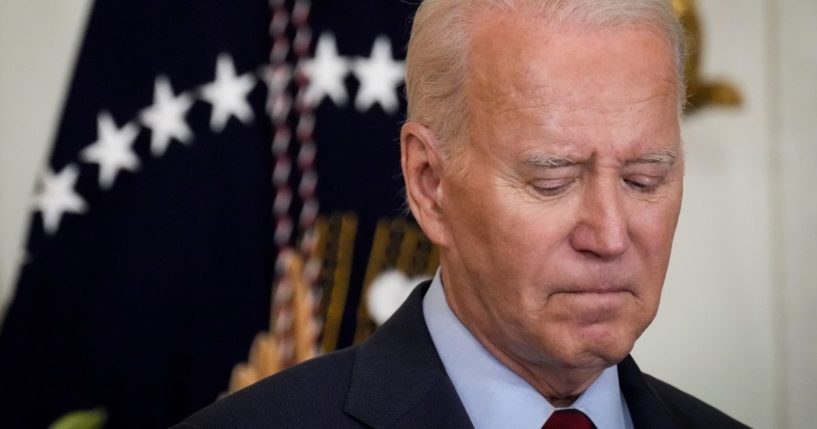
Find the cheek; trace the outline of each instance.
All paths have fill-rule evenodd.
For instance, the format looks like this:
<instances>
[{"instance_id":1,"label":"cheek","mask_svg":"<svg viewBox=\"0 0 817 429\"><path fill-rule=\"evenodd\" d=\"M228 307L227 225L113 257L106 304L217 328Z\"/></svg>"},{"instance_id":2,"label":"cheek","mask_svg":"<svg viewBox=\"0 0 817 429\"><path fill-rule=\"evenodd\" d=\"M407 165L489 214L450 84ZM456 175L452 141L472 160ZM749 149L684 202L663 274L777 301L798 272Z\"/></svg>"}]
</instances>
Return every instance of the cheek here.
<instances>
[{"instance_id":1,"label":"cheek","mask_svg":"<svg viewBox=\"0 0 817 429\"><path fill-rule=\"evenodd\" d=\"M668 258L672 243L677 222L680 207L681 206L673 201L640 210L640 215L633 216L633 239L645 250L656 257L661 256Z\"/></svg>"},{"instance_id":2,"label":"cheek","mask_svg":"<svg viewBox=\"0 0 817 429\"><path fill-rule=\"evenodd\" d=\"M678 213L678 209L675 204L668 204L658 207L652 207L647 210L642 209L640 216L636 217L632 229L632 237L635 253L641 266L641 277L638 283L642 285L641 293L643 298L648 298L656 306L662 289L669 262Z\"/></svg>"},{"instance_id":3,"label":"cheek","mask_svg":"<svg viewBox=\"0 0 817 429\"><path fill-rule=\"evenodd\" d=\"M570 204L566 200L559 204L544 206L540 203L532 204L518 200L504 204L506 209L494 213L492 219L483 226L491 235L490 239L497 261L502 261L506 265L505 270L516 277L528 276L541 281L543 276L552 277L557 266L553 265L560 257L560 249L566 242L573 225Z\"/></svg>"}]
</instances>

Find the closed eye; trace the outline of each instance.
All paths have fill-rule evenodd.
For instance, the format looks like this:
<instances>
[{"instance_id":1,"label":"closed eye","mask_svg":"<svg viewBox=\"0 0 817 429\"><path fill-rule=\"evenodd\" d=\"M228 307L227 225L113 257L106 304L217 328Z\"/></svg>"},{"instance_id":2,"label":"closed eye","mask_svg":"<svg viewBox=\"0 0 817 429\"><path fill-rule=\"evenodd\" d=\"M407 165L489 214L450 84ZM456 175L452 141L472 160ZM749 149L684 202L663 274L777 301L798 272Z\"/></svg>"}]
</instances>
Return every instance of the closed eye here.
<instances>
[{"instance_id":1,"label":"closed eye","mask_svg":"<svg viewBox=\"0 0 817 429\"><path fill-rule=\"evenodd\" d=\"M638 192L645 193L653 193L660 185L664 183L664 177L649 176L641 175L630 176L622 180L630 187Z\"/></svg>"},{"instance_id":2,"label":"closed eye","mask_svg":"<svg viewBox=\"0 0 817 429\"><path fill-rule=\"evenodd\" d=\"M555 196L564 192L575 182L575 178L562 178L558 179L541 179L533 180L530 184L536 192L544 196Z\"/></svg>"}]
</instances>

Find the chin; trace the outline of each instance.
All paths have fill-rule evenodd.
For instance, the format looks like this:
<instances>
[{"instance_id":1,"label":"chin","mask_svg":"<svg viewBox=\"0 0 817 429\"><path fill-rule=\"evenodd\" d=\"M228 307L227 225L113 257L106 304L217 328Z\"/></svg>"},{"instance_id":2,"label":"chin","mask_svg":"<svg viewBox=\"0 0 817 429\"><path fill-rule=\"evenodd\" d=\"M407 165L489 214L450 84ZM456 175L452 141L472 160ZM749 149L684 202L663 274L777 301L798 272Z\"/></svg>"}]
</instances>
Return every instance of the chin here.
<instances>
[{"instance_id":1,"label":"chin","mask_svg":"<svg viewBox=\"0 0 817 429\"><path fill-rule=\"evenodd\" d=\"M632 349L632 345L624 347L603 349L599 350L590 350L585 353L589 356L588 360L595 361L598 365L606 367L618 364L620 362L629 354Z\"/></svg>"},{"instance_id":2,"label":"chin","mask_svg":"<svg viewBox=\"0 0 817 429\"><path fill-rule=\"evenodd\" d=\"M628 355L629 351L624 352L609 350L582 350L568 356L565 356L559 366L565 369L603 369L617 364Z\"/></svg>"},{"instance_id":3,"label":"chin","mask_svg":"<svg viewBox=\"0 0 817 429\"><path fill-rule=\"evenodd\" d=\"M579 355L584 357L582 360L592 361L599 365L607 367L617 364L625 358L632 350L637 336L620 335L618 338L605 338L606 341L600 341L585 344L582 351Z\"/></svg>"},{"instance_id":4,"label":"chin","mask_svg":"<svg viewBox=\"0 0 817 429\"><path fill-rule=\"evenodd\" d=\"M580 344L573 344L567 347L560 347L556 350L543 348L528 357L539 356L529 360L532 362L537 362L541 365L568 370L600 370L617 364L627 356L632 348L632 344L616 344L582 343Z\"/></svg>"},{"instance_id":5,"label":"chin","mask_svg":"<svg viewBox=\"0 0 817 429\"><path fill-rule=\"evenodd\" d=\"M625 358L631 351L637 336L626 334L608 328L605 332L597 332L581 335L566 352L561 358L565 368L580 368L593 369L606 368L617 364Z\"/></svg>"}]
</instances>

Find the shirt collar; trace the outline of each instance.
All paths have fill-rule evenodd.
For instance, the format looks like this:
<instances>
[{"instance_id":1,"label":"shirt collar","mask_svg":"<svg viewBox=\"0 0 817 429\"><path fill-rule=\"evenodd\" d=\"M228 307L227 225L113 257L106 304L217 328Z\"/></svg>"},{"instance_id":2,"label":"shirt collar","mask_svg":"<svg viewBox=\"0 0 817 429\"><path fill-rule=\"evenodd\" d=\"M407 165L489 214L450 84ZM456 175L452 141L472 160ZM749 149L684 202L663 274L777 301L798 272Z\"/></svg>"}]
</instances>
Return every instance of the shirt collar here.
<instances>
[{"instance_id":1,"label":"shirt collar","mask_svg":"<svg viewBox=\"0 0 817 429\"><path fill-rule=\"evenodd\" d=\"M555 408L527 382L493 357L465 327L451 310L446 301L439 269L423 301L423 312L432 339L447 372L475 428L496 428L507 427L511 421L514 427L527 428L541 428ZM632 424L624 399L620 391L617 370L614 366L606 369L576 401L571 407L582 411L591 419L597 428L631 428Z\"/></svg>"}]
</instances>

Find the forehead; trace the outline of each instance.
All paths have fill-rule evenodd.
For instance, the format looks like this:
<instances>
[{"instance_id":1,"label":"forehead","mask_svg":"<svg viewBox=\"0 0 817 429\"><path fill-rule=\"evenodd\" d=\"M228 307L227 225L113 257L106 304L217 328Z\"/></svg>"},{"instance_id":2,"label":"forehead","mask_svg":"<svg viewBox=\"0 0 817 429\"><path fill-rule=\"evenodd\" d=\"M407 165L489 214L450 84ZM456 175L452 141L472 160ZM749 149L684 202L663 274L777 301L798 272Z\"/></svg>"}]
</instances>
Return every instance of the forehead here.
<instances>
[{"instance_id":1,"label":"forehead","mask_svg":"<svg viewBox=\"0 0 817 429\"><path fill-rule=\"evenodd\" d=\"M593 102L600 105L606 102L633 102L645 99L663 91L669 95L677 85L673 51L668 40L647 24L604 29L585 28L567 23L558 26L546 23L543 19L520 17L504 12L478 14L472 23L473 39L468 53L469 73L465 83L471 94L490 107L500 109L505 105L543 104L557 101L561 105L584 107ZM615 88L623 84L633 91L623 94Z\"/></svg>"},{"instance_id":2,"label":"forehead","mask_svg":"<svg viewBox=\"0 0 817 429\"><path fill-rule=\"evenodd\" d=\"M467 107L472 118L472 131L483 134L510 133L518 140L541 138L543 132L549 133L552 143L595 140L610 142L655 138L661 134L676 132L678 118L677 87L673 51L667 39L647 25L602 29L582 29L565 25L553 27L536 18L522 18L501 13L488 16L478 16L474 21L472 44L468 53L469 71L465 84Z\"/></svg>"}]
</instances>

